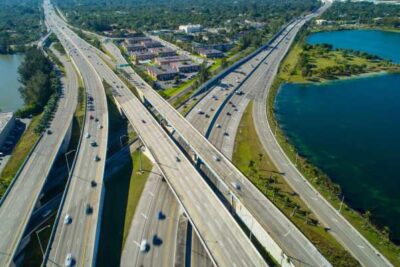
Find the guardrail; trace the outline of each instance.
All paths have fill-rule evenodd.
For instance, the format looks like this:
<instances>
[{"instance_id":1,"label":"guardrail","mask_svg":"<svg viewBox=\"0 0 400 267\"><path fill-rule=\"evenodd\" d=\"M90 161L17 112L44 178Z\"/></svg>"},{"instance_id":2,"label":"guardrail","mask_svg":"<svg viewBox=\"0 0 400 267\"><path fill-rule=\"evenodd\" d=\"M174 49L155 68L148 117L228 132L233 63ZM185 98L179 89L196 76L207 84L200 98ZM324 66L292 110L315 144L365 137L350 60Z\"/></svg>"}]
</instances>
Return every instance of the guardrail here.
<instances>
[{"instance_id":1,"label":"guardrail","mask_svg":"<svg viewBox=\"0 0 400 267\"><path fill-rule=\"evenodd\" d=\"M228 102L238 90L250 77L257 69L263 62L274 50L273 49L265 55L257 64L248 74L236 87L233 91L231 91L218 108L210 122L209 126L204 136L208 139L215 123L222 111ZM297 21L290 30L291 31L300 21ZM279 42L280 43L283 39L283 38L287 36L289 32L287 32ZM279 32L282 33L284 29L289 25L286 26L286 27ZM275 40L279 35L274 37L274 41Z\"/></svg>"},{"instance_id":2,"label":"guardrail","mask_svg":"<svg viewBox=\"0 0 400 267\"><path fill-rule=\"evenodd\" d=\"M66 187L62 196L60 203L60 207L62 207L65 202L72 176L76 163L81 146L82 139L84 134L84 125L86 124L83 124L80 135L79 140L73 162L71 166L70 172L68 176ZM46 249L45 253L43 257L43 261L41 266L44 267L49 257L52 242L54 241L55 235L56 230L61 216L62 210L63 209L59 208L54 223ZM83 80L82 76L72 57L70 57L72 62L75 67L78 74L82 80ZM87 110L86 105L86 96L84 100L85 106L85 110L83 120L86 123Z\"/></svg>"},{"instance_id":3,"label":"guardrail","mask_svg":"<svg viewBox=\"0 0 400 267\"><path fill-rule=\"evenodd\" d=\"M268 47L288 26L289 25L297 19L298 18L295 18L290 21L283 26L268 42L257 49L250 54L236 62L232 65L228 67L223 70L218 74L206 82L194 92L192 96L196 96L206 91L221 79L225 77L227 75L234 69L238 67L255 56L260 52Z\"/></svg>"},{"instance_id":4,"label":"guardrail","mask_svg":"<svg viewBox=\"0 0 400 267\"><path fill-rule=\"evenodd\" d=\"M27 162L30 158L37 146L42 138L44 134L45 133L42 133L37 140L34 145L29 152L22 164L19 168L17 172L11 182L6 191L0 200L0 207L1 207L7 196L12 189L12 188L19 176L21 172L25 166Z\"/></svg>"}]
</instances>

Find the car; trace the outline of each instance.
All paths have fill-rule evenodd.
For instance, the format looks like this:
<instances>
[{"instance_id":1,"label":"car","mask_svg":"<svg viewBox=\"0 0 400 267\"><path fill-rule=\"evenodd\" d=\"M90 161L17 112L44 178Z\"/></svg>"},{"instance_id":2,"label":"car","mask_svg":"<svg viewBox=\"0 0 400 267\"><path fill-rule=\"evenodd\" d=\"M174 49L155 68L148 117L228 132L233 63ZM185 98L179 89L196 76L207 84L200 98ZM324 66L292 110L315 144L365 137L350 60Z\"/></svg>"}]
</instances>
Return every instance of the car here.
<instances>
[{"instance_id":1,"label":"car","mask_svg":"<svg viewBox=\"0 0 400 267\"><path fill-rule=\"evenodd\" d=\"M221 125L219 124L216 125L217 128L221 128Z\"/></svg>"},{"instance_id":2,"label":"car","mask_svg":"<svg viewBox=\"0 0 400 267\"><path fill-rule=\"evenodd\" d=\"M140 244L140 251L143 252L147 252L147 251L149 247L148 243L146 239L143 239Z\"/></svg>"},{"instance_id":3,"label":"car","mask_svg":"<svg viewBox=\"0 0 400 267\"><path fill-rule=\"evenodd\" d=\"M95 180L91 180L91 187L96 187L97 186L97 182Z\"/></svg>"},{"instance_id":4,"label":"car","mask_svg":"<svg viewBox=\"0 0 400 267\"><path fill-rule=\"evenodd\" d=\"M3 157L4 155L4 153L2 152L0 152L0 157Z\"/></svg>"},{"instance_id":5,"label":"car","mask_svg":"<svg viewBox=\"0 0 400 267\"><path fill-rule=\"evenodd\" d=\"M219 156L214 155L213 157L215 161L219 162L221 160Z\"/></svg>"},{"instance_id":6,"label":"car","mask_svg":"<svg viewBox=\"0 0 400 267\"><path fill-rule=\"evenodd\" d=\"M68 253L66 257L65 264L66 267L72 267L74 265L74 261L73 257L71 253Z\"/></svg>"},{"instance_id":7,"label":"car","mask_svg":"<svg viewBox=\"0 0 400 267\"><path fill-rule=\"evenodd\" d=\"M237 190L240 190L241 188L240 184L237 182L232 182L232 186Z\"/></svg>"},{"instance_id":8,"label":"car","mask_svg":"<svg viewBox=\"0 0 400 267\"><path fill-rule=\"evenodd\" d=\"M88 132L87 133L86 131L85 138L89 139L91 136Z\"/></svg>"},{"instance_id":9,"label":"car","mask_svg":"<svg viewBox=\"0 0 400 267\"><path fill-rule=\"evenodd\" d=\"M97 154L94 159L95 163L96 162L100 161L100 158Z\"/></svg>"},{"instance_id":10,"label":"car","mask_svg":"<svg viewBox=\"0 0 400 267\"><path fill-rule=\"evenodd\" d=\"M238 108L236 108L233 110L237 112L238 110Z\"/></svg>"},{"instance_id":11,"label":"car","mask_svg":"<svg viewBox=\"0 0 400 267\"><path fill-rule=\"evenodd\" d=\"M181 161L179 157L177 155L176 157L176 161L179 162Z\"/></svg>"},{"instance_id":12,"label":"car","mask_svg":"<svg viewBox=\"0 0 400 267\"><path fill-rule=\"evenodd\" d=\"M100 123L97 128L100 129L104 128L103 127Z\"/></svg>"},{"instance_id":13,"label":"car","mask_svg":"<svg viewBox=\"0 0 400 267\"><path fill-rule=\"evenodd\" d=\"M100 120L97 118L95 118L95 122L98 122Z\"/></svg>"},{"instance_id":14,"label":"car","mask_svg":"<svg viewBox=\"0 0 400 267\"><path fill-rule=\"evenodd\" d=\"M93 208L91 207L89 203L88 202L85 206L85 213L87 214L91 214L93 212Z\"/></svg>"},{"instance_id":15,"label":"car","mask_svg":"<svg viewBox=\"0 0 400 267\"><path fill-rule=\"evenodd\" d=\"M53 134L52 133L52 132L49 128L47 131L48 136L49 135Z\"/></svg>"},{"instance_id":16,"label":"car","mask_svg":"<svg viewBox=\"0 0 400 267\"><path fill-rule=\"evenodd\" d=\"M227 116L231 116L231 113L229 112L227 112Z\"/></svg>"},{"instance_id":17,"label":"car","mask_svg":"<svg viewBox=\"0 0 400 267\"><path fill-rule=\"evenodd\" d=\"M67 225L71 223L72 221L72 219L70 215L68 214L66 214L64 218L64 224Z\"/></svg>"},{"instance_id":18,"label":"car","mask_svg":"<svg viewBox=\"0 0 400 267\"><path fill-rule=\"evenodd\" d=\"M211 113L213 110L214 112L214 108L210 108Z\"/></svg>"},{"instance_id":19,"label":"car","mask_svg":"<svg viewBox=\"0 0 400 267\"><path fill-rule=\"evenodd\" d=\"M91 115L89 116L90 120L93 120L94 119L93 115Z\"/></svg>"},{"instance_id":20,"label":"car","mask_svg":"<svg viewBox=\"0 0 400 267\"><path fill-rule=\"evenodd\" d=\"M224 136L229 136L229 133L228 132L224 132Z\"/></svg>"},{"instance_id":21,"label":"car","mask_svg":"<svg viewBox=\"0 0 400 267\"><path fill-rule=\"evenodd\" d=\"M140 120L143 121L141 122L145 124L146 122L144 119Z\"/></svg>"},{"instance_id":22,"label":"car","mask_svg":"<svg viewBox=\"0 0 400 267\"><path fill-rule=\"evenodd\" d=\"M94 140L90 143L92 147L96 147L97 145L96 140L95 142Z\"/></svg>"},{"instance_id":23,"label":"car","mask_svg":"<svg viewBox=\"0 0 400 267\"><path fill-rule=\"evenodd\" d=\"M205 112L200 109L199 108L197 113L201 115L204 114L204 113Z\"/></svg>"},{"instance_id":24,"label":"car","mask_svg":"<svg viewBox=\"0 0 400 267\"><path fill-rule=\"evenodd\" d=\"M205 114L206 119L207 118L210 118L210 115L209 114Z\"/></svg>"}]
</instances>

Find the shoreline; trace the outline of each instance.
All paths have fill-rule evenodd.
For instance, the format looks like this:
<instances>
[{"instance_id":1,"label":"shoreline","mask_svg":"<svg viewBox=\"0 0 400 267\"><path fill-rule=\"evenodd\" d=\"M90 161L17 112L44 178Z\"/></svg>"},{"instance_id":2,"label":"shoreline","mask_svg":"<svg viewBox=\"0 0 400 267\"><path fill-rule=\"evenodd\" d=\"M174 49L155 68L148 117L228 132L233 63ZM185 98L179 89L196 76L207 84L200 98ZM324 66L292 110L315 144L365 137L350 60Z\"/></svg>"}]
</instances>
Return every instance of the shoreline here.
<instances>
[{"instance_id":1,"label":"shoreline","mask_svg":"<svg viewBox=\"0 0 400 267\"><path fill-rule=\"evenodd\" d=\"M394 74L399 74L400 76L400 71L398 72L382 71L379 71L375 72L369 72L361 74L354 75L348 76L340 76L336 78L338 79L326 80L328 79L323 79L319 81L311 81L307 80L303 81L282 81L282 84L286 83L295 84L306 84L321 85L329 83L333 83L338 82L349 80L360 79L372 77L379 76Z\"/></svg>"},{"instance_id":2,"label":"shoreline","mask_svg":"<svg viewBox=\"0 0 400 267\"><path fill-rule=\"evenodd\" d=\"M339 209L342 195L340 185L333 182L331 178L317 166L311 163L310 159L300 155L298 150L286 134L277 119L277 115L275 109L275 103L276 97L282 85L286 83L299 84L318 84L322 85L329 83L341 82L346 80L367 78L375 76L394 74L400 74L400 72L382 71L365 73L357 75L339 77L333 80L307 81L303 82L299 81L292 81L282 78L281 73L289 52L296 46L293 44L285 58L280 65L278 73L271 86L267 98L267 119L272 127L276 129L274 135L277 141L286 155L293 163L296 161L298 170L310 183L334 208ZM385 235L383 229L375 224L363 215L362 212L350 206L349 202L344 201L343 204L342 214L346 219L350 223L375 247L396 266L400 264L400 260L398 256L400 252L400 244L391 240L389 241L385 239ZM352 31L357 29L348 29Z\"/></svg>"}]
</instances>

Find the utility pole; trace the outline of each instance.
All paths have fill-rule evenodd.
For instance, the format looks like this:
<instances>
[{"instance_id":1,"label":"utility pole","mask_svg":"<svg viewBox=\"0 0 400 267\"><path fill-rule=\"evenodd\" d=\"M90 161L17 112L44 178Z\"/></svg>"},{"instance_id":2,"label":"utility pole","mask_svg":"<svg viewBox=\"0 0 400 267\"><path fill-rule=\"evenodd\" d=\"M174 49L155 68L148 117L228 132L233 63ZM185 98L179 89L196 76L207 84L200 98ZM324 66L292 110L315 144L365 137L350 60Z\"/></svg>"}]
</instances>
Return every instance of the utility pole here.
<instances>
[{"instance_id":1,"label":"utility pole","mask_svg":"<svg viewBox=\"0 0 400 267\"><path fill-rule=\"evenodd\" d=\"M341 211L343 204L344 200L344 196L343 194L341 201L339 209L339 213L341 213Z\"/></svg>"}]
</instances>

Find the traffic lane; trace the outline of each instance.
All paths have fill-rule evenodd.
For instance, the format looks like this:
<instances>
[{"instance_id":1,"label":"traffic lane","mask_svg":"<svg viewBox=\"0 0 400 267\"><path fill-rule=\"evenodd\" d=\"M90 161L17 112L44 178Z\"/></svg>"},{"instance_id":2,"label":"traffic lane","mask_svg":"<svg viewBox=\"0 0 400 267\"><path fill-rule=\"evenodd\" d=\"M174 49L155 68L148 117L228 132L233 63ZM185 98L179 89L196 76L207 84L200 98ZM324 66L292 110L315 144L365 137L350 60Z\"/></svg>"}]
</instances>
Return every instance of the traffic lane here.
<instances>
[{"instance_id":1,"label":"traffic lane","mask_svg":"<svg viewBox=\"0 0 400 267\"><path fill-rule=\"evenodd\" d=\"M2 222L0 229L0 234L4 242L0 242L0 251L7 252L7 254L11 254L14 247L16 246L22 232L29 219L38 194L57 154L57 147L60 147L68 128L68 124L64 123L72 120L72 115L76 105L77 91L78 84L76 74L71 71L71 67L64 62L68 78L62 78L62 82L63 86L62 91L63 93L59 100L55 114L50 126L53 134L45 134L30 157L15 183L7 198L1 207L0 212L0 219ZM0 262L7 258L0 254Z\"/></svg>"},{"instance_id":2,"label":"traffic lane","mask_svg":"<svg viewBox=\"0 0 400 267\"><path fill-rule=\"evenodd\" d=\"M241 249L222 249L217 242L223 243L226 235L230 233L220 234L227 231L231 232L234 231L234 236L241 239L244 237L242 232L237 226L233 219L228 214L226 220L221 220L222 214L226 213L226 210L210 190L211 190L199 176L189 161L184 157L179 164L185 163L188 167L176 169L164 166L171 166L175 165L174 160L171 162L164 162L174 155L180 155L181 152L175 148L170 148L160 147L157 141L154 144L154 140L162 140L166 137L166 133L148 129L144 132L155 134L152 138L148 138L149 144L145 145L152 151L159 151L152 155L162 155L163 162L159 161L159 166L166 172L177 172L181 174L177 175L167 175L169 181L176 184L175 188L181 188L178 190L180 199L183 201L184 205L189 207L191 211L190 216L196 224L195 225L205 239L218 240L207 244L214 256L222 262L241 262L242 259L247 259L249 263L259 260L259 256L257 252L251 259L247 257L249 252L254 253L252 245L246 248L242 247L234 241L227 241L237 245ZM126 110L129 119L135 119L129 113L138 114L138 110ZM218 205L210 205L207 200L213 200L217 201ZM250 242L246 239L239 243L241 244ZM131 123L141 126L141 122ZM211 217L216 219L213 221L207 220ZM146 122L146 128L152 125ZM231 256L225 257L228 251ZM191 175L189 170L195 171ZM177 176L180 182L176 183ZM239 260L236 255L241 255ZM151 116L147 119L151 122ZM155 121L156 127L160 127ZM220 228L220 224L226 226ZM231 253L236 253L234 257ZM195 187L193 183L198 184ZM228 221L229 225L225 225ZM209 215L212 211L212 216ZM218 212L216 209L218 206Z\"/></svg>"},{"instance_id":3,"label":"traffic lane","mask_svg":"<svg viewBox=\"0 0 400 267\"><path fill-rule=\"evenodd\" d=\"M90 68L85 68L85 63L76 53L73 57L82 68L81 74L84 78L85 85L89 93L93 93L94 102L99 103L96 107L95 113L98 114L97 117L102 125L107 129L108 123L108 118L103 118L107 116L107 111L105 107L105 98L104 91L101 91L102 86L96 77L92 78L93 73L90 74ZM89 154L85 151L81 151L85 154L78 155L79 160L73 174L72 187L75 188L76 181L81 181L82 175L83 173L83 177L93 177L95 181L97 177L101 177L104 170L104 163L99 164L95 163L101 168L93 168L93 164L88 164L91 161L87 161L82 160L87 157L94 158L93 151ZM79 243L79 241L82 236L78 234L84 232L85 224L84 220L79 220L73 227L71 235L75 236L77 241L75 246L81 248L86 246ZM102 160L104 161L106 148L107 131L101 131L100 135L96 133L91 136L102 139L97 141L98 143L98 148L103 150L102 156ZM92 257L90 250L88 255L85 259L81 259L80 253L83 249L78 249L75 253L77 261L89 263ZM86 131L94 132L97 127L94 123L90 123L91 119L87 117L86 119L85 128ZM81 194L84 195L84 186L80 186L79 189L72 191L82 190ZM82 169L80 165L83 162L87 163L87 165ZM84 140L81 144L87 146L90 144ZM103 97L97 97L97 93L103 93ZM61 262L64 261L63 255L60 252L61 258ZM93 210L97 211L96 205L93 205ZM80 159L79 155L84 155L84 158ZM59 249L57 245L56 252L56 256ZM95 92L95 89L97 89L101 92ZM72 250L72 245L69 246L70 250ZM102 181L97 181L101 185ZM71 194L67 193L67 198ZM72 202L67 200L67 204ZM70 238L70 243L73 241ZM96 193L97 196L99 193ZM72 205L70 204L66 206Z\"/></svg>"},{"instance_id":4,"label":"traffic lane","mask_svg":"<svg viewBox=\"0 0 400 267\"><path fill-rule=\"evenodd\" d=\"M136 114L143 114L143 110L144 108L141 104L137 99L133 99L128 101L125 99L124 103L122 103L122 107L125 112L125 114L128 114L127 118L128 117L131 121L135 116L130 116L129 117L129 112L133 112ZM137 127L138 125L141 126L146 125L146 127L150 126L150 123L143 124L143 122L135 122L137 123L130 121L133 125ZM160 140L164 139L160 136L153 136L155 137L149 139L149 143L153 140ZM148 144L146 146L151 149L152 148L157 147L157 149L165 149L165 148L159 146L161 145L152 146ZM171 154L171 149L169 149L169 152L165 151L164 150L164 155L168 155L170 158ZM121 91L121 89L127 89L123 87L125 86L120 86L120 88L116 88L117 91ZM112 71L107 69L110 73L110 77L111 76L116 76ZM122 93L116 96L117 102L121 97L119 95L123 95L123 93ZM129 102L133 103L131 101L137 102L137 104L135 105L129 105ZM144 129L144 132L150 132L154 134L160 134L158 133L154 133L154 131L149 131ZM221 229L219 229L218 233L214 231L213 235L221 234L220 233ZM225 258L225 260L229 258L231 262L232 258L232 254L230 257ZM138 106L142 107L138 110L135 110L135 107L140 107ZM212 216L214 218L216 218L216 214L220 214L218 212ZM167 134L161 130L161 134L163 135ZM188 161L189 165L189 168L193 168L193 167ZM258 260L258 256L254 257L252 257L256 260ZM242 254L242 258L237 260L240 262L242 260L243 256ZM249 250L255 249L250 244L251 249ZM205 182L201 180L203 179L198 179L203 183L204 183ZM232 239L227 242L232 243ZM219 256L224 256L223 253L219 253L222 254ZM119 79L117 78L119 77L115 77L115 80ZM228 217L232 220L233 220L229 215ZM147 114L147 111L144 111L145 114ZM151 121L151 118L148 118L149 121ZM158 155L158 152L153 154ZM200 187L204 186L202 183ZM201 192L200 194L198 197L201 197ZM213 204L208 206L213 206L214 208ZM214 244L213 247L217 247ZM155 122L158 126L159 127L160 127L156 122ZM132 94L130 91L128 93ZM223 206L221 207L225 210ZM137 131L140 132L140 131L141 130ZM206 187L206 188L210 189L207 187ZM235 227L232 228L235 229ZM241 232L240 229L239 232ZM244 251L243 248L242 251ZM246 252L249 253L249 251ZM251 261L252 260L248 261L251 262Z\"/></svg>"}]
</instances>

